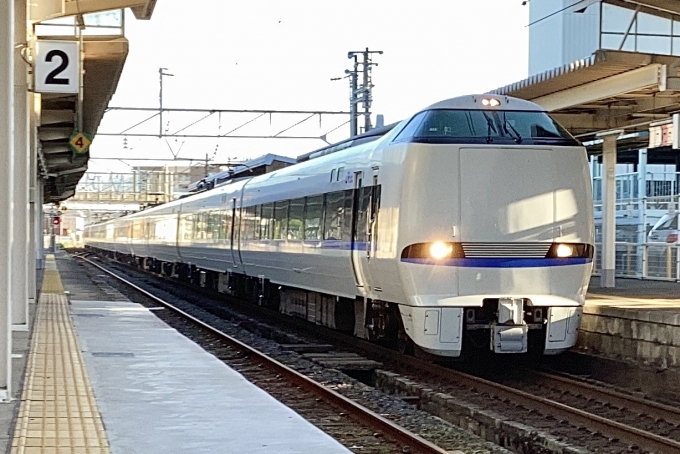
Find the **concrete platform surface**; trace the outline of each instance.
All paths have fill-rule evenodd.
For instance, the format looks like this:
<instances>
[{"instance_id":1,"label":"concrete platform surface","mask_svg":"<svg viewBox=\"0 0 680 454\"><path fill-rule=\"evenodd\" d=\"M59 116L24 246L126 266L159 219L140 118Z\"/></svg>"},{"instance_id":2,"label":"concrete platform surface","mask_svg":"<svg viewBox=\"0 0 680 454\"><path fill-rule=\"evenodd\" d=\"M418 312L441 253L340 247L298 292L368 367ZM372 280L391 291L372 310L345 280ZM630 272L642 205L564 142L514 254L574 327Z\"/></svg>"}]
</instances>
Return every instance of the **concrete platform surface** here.
<instances>
[{"instance_id":1,"label":"concrete platform surface","mask_svg":"<svg viewBox=\"0 0 680 454\"><path fill-rule=\"evenodd\" d=\"M335 440L247 380L241 375L163 322L141 305L129 302L73 300L71 304L74 324L109 442L111 452L120 454L137 453L316 453L330 454L350 452Z\"/></svg>"}]
</instances>

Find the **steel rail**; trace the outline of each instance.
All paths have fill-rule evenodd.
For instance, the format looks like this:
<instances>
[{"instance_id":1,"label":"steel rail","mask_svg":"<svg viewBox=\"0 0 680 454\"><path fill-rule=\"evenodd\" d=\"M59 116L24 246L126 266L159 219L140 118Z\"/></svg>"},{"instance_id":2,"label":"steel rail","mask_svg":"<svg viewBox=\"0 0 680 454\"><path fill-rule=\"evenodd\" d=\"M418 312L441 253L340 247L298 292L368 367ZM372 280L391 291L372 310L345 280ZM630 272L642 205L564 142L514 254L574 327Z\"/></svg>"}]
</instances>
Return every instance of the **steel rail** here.
<instances>
[{"instance_id":1,"label":"steel rail","mask_svg":"<svg viewBox=\"0 0 680 454\"><path fill-rule=\"evenodd\" d=\"M540 377L545 380L555 382L553 386L565 389L593 400L602 401L606 400L609 403L620 408L625 408L641 415L643 414L655 418L661 418L674 425L680 426L680 409L669 405L659 403L605 388L601 388L593 385L557 375L553 373L539 372L534 372ZM652 410L655 414L650 414Z\"/></svg>"},{"instance_id":2,"label":"steel rail","mask_svg":"<svg viewBox=\"0 0 680 454\"><path fill-rule=\"evenodd\" d=\"M78 258L89 263L154 301L186 318L217 335L233 346L247 352L249 356L307 390L320 395L327 401L341 408L346 411L357 420L383 431L386 436L406 445L415 453L432 454L451 454L445 450L357 403L315 381L272 358L217 329L147 291L100 265L82 256L75 256Z\"/></svg>"}]
</instances>

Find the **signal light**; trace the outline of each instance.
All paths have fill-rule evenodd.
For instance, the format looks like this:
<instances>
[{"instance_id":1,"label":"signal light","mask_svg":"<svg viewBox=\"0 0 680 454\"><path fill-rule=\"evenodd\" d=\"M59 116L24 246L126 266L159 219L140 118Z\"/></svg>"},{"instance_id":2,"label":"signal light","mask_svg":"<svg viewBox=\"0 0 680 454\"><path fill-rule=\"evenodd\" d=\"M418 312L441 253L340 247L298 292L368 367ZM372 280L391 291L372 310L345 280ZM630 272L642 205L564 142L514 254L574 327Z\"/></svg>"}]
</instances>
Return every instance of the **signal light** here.
<instances>
[{"instance_id":1,"label":"signal light","mask_svg":"<svg viewBox=\"0 0 680 454\"><path fill-rule=\"evenodd\" d=\"M61 219L60 221L60 217L54 217L52 221L53 225L60 225Z\"/></svg>"}]
</instances>

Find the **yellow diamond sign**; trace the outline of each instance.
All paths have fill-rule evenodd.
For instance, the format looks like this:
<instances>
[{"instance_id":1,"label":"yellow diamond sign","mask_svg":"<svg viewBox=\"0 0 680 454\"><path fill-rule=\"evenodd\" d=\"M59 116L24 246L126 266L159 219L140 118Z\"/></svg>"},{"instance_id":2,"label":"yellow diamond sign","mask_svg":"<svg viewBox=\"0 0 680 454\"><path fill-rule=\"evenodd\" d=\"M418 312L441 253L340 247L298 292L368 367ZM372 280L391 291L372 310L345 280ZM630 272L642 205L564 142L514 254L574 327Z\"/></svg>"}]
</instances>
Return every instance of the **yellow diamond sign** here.
<instances>
[{"instance_id":1,"label":"yellow diamond sign","mask_svg":"<svg viewBox=\"0 0 680 454\"><path fill-rule=\"evenodd\" d=\"M69 142L70 147L74 154L83 154L87 153L92 142L92 138L87 133L75 131L72 135Z\"/></svg>"}]
</instances>

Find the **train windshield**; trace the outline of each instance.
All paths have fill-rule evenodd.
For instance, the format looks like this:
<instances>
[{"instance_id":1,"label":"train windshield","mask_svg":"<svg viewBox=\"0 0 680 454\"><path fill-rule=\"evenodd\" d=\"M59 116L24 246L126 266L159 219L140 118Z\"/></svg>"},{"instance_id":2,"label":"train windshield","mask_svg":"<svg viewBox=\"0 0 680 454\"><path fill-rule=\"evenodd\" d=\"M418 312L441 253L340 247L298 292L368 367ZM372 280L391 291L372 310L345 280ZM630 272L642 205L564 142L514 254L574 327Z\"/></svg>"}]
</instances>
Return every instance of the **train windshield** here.
<instances>
[{"instance_id":1,"label":"train windshield","mask_svg":"<svg viewBox=\"0 0 680 454\"><path fill-rule=\"evenodd\" d=\"M448 109L423 111L414 117L394 140L425 143L481 143L543 145L580 145L578 141L550 117L547 113L539 111L478 110Z\"/></svg>"}]
</instances>

